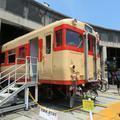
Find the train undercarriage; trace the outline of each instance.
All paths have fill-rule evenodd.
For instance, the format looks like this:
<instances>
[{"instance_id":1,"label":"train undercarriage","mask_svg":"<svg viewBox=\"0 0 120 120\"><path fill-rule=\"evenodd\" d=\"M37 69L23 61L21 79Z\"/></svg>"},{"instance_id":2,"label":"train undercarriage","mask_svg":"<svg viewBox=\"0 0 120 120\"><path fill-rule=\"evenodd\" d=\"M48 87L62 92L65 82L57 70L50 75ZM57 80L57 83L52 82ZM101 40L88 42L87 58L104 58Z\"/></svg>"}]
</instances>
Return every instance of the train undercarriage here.
<instances>
[{"instance_id":1,"label":"train undercarriage","mask_svg":"<svg viewBox=\"0 0 120 120\"><path fill-rule=\"evenodd\" d=\"M40 85L39 90L40 88L39 96L40 98L45 97L43 98L53 100L56 99L64 99L68 101L69 102L68 107L72 108L73 106L74 108L75 104L77 101L82 102L83 98L84 99L92 98L90 99L95 100L98 95L98 92L97 91L99 86L99 82L98 81L94 81L92 82L88 82L84 84L78 85L77 86L74 82L73 85L54 85L50 84L52 85L48 84L48 85L46 84Z\"/></svg>"}]
</instances>

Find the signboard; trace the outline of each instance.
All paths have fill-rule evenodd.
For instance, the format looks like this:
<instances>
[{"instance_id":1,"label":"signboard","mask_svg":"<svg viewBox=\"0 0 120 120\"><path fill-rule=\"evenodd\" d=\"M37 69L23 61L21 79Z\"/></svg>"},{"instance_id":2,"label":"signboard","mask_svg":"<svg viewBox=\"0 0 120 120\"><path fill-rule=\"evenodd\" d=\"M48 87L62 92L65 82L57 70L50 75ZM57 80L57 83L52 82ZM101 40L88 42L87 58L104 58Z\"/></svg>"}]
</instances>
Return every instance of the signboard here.
<instances>
[{"instance_id":1,"label":"signboard","mask_svg":"<svg viewBox=\"0 0 120 120\"><path fill-rule=\"evenodd\" d=\"M89 111L94 109L94 101L90 100L83 100L83 109Z\"/></svg>"},{"instance_id":2,"label":"signboard","mask_svg":"<svg viewBox=\"0 0 120 120\"><path fill-rule=\"evenodd\" d=\"M58 116L56 111L43 107L41 108L40 109L39 116L47 120L58 120Z\"/></svg>"}]
</instances>

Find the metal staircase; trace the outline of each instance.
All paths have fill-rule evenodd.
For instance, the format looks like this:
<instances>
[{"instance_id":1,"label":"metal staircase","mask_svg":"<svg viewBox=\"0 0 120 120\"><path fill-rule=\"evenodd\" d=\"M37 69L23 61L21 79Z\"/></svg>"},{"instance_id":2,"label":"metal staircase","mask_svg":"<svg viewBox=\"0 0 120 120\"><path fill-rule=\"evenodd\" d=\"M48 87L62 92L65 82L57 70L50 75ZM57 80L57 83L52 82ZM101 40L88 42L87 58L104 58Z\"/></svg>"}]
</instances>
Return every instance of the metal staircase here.
<instances>
[{"instance_id":1,"label":"metal staircase","mask_svg":"<svg viewBox=\"0 0 120 120\"><path fill-rule=\"evenodd\" d=\"M38 75L37 70L38 72L37 67L38 59L34 57L28 56L24 59L20 58L16 58L16 61L14 66L10 67L2 72L0 74L0 84L1 88L0 93L0 107L6 103L10 101L21 91L24 89L29 88L31 86L35 86L37 83L38 78L37 77ZM20 62L21 60L23 63L24 64L19 64ZM34 77L34 81L32 80ZM5 85L2 84L6 83L5 84ZM30 79L29 81L27 80ZM22 79L22 83L21 81Z\"/></svg>"}]
</instances>

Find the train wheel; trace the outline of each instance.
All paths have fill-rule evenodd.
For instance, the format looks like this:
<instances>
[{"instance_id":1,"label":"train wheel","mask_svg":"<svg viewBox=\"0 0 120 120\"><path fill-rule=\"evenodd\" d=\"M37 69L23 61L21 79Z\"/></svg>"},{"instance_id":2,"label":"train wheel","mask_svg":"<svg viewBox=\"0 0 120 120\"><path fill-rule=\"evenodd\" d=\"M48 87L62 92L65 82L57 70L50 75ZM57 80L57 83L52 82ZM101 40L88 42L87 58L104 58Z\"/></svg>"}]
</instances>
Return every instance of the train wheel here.
<instances>
[{"instance_id":1,"label":"train wheel","mask_svg":"<svg viewBox=\"0 0 120 120\"><path fill-rule=\"evenodd\" d=\"M90 98L94 100L96 99L97 96L98 98L98 94L96 90L88 90L86 93L86 98Z\"/></svg>"},{"instance_id":2,"label":"train wheel","mask_svg":"<svg viewBox=\"0 0 120 120\"><path fill-rule=\"evenodd\" d=\"M106 80L102 80L102 81L99 86L98 90L102 92L106 92L109 88L109 85L107 81Z\"/></svg>"},{"instance_id":3,"label":"train wheel","mask_svg":"<svg viewBox=\"0 0 120 120\"><path fill-rule=\"evenodd\" d=\"M92 90L90 91L91 95L91 99L95 99L94 100L98 97L98 92L96 90Z\"/></svg>"}]
</instances>

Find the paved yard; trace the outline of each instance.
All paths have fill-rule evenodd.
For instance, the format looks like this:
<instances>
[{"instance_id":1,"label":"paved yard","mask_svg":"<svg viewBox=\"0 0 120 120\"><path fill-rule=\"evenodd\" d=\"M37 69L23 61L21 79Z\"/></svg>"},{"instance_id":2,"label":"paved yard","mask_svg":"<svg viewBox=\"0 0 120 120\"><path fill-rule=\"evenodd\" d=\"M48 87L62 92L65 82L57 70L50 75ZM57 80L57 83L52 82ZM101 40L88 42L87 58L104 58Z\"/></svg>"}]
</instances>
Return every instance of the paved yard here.
<instances>
[{"instance_id":1,"label":"paved yard","mask_svg":"<svg viewBox=\"0 0 120 120\"><path fill-rule=\"evenodd\" d=\"M108 92L103 93L99 92L99 98L98 96L97 101L96 103L101 105L99 106L100 105L94 107L96 108L93 110L93 114L97 114L98 113L106 107L113 103L120 101L120 97L117 93L116 87L110 87L110 90L106 91ZM46 120L40 117L39 116L39 107L35 107L33 108L32 108L28 111L20 110L6 114L0 117L0 120ZM89 117L89 113L82 110L80 109L82 108L76 108L75 110L68 112L63 112L57 111L58 119L59 120L71 120L69 119L76 120L86 120L90 119L87 117Z\"/></svg>"}]
</instances>

